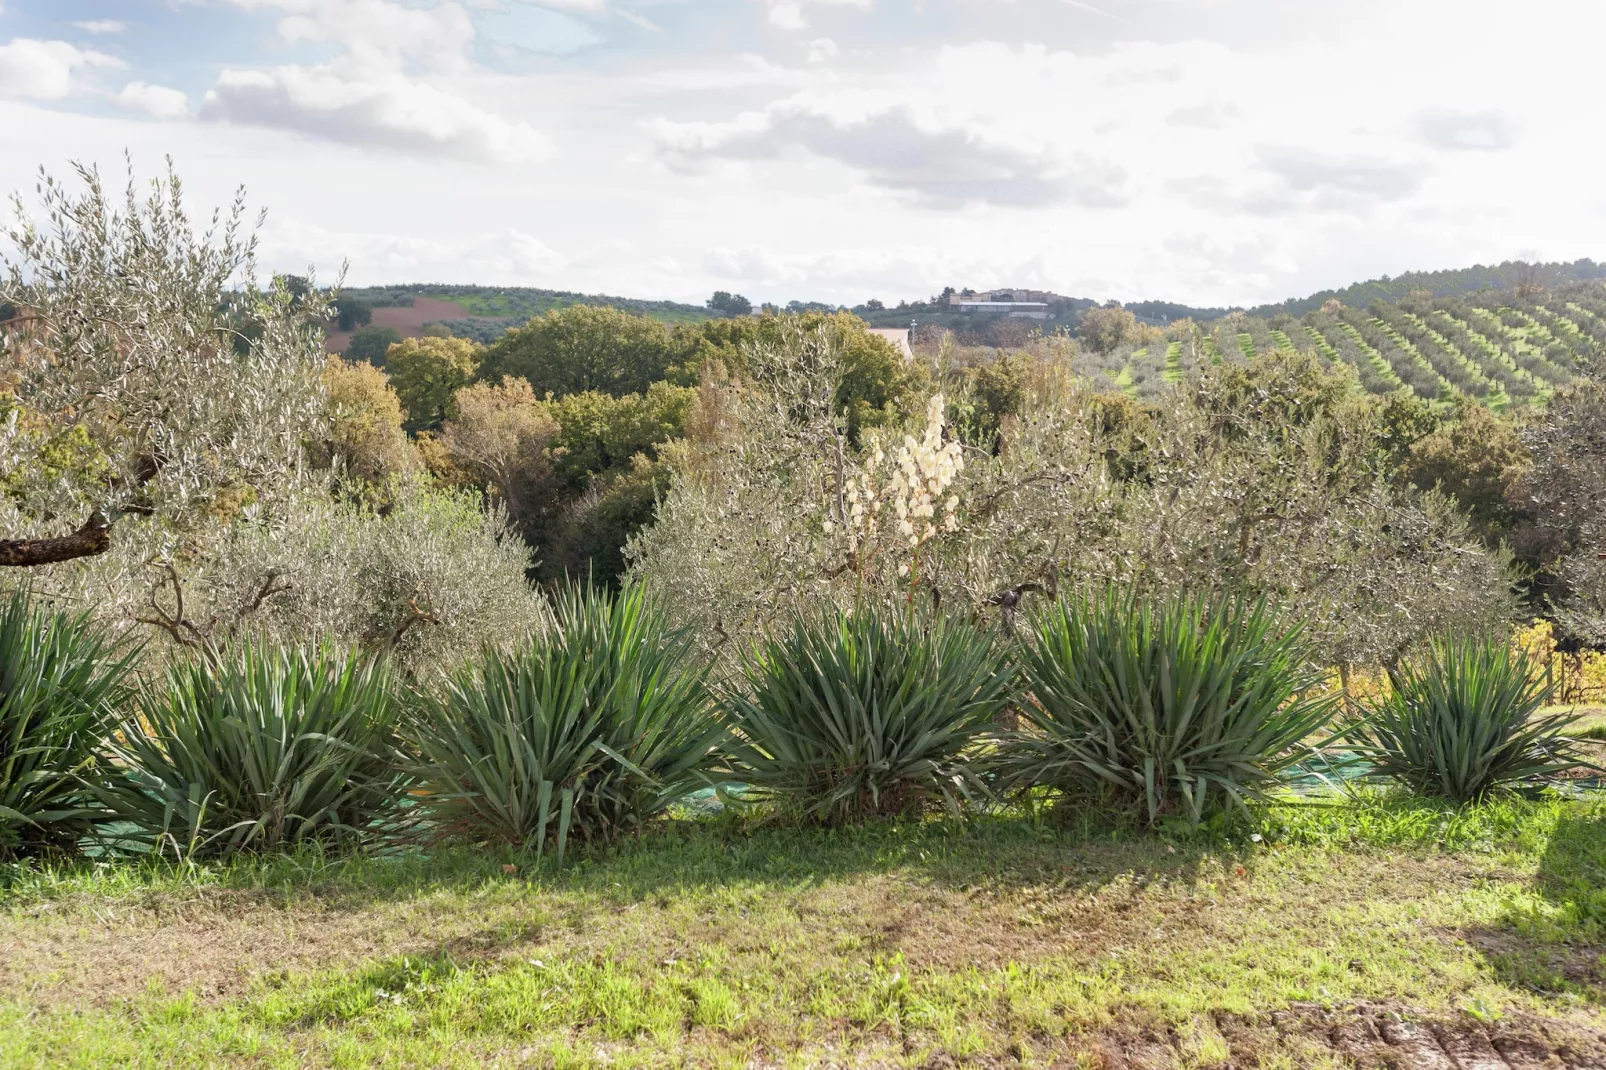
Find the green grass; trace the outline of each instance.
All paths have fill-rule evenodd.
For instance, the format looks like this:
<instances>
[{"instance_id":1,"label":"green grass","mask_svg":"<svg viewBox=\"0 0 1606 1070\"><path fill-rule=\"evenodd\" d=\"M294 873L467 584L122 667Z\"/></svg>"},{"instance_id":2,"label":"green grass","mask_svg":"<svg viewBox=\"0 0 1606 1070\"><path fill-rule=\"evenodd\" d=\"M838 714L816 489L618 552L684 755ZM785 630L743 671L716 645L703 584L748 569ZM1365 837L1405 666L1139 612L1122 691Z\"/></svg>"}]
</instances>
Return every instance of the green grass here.
<instances>
[{"instance_id":1,"label":"green grass","mask_svg":"<svg viewBox=\"0 0 1606 1070\"><path fill-rule=\"evenodd\" d=\"M452 294L447 292L422 295L460 304L474 317L527 320L554 310L585 304L615 304L607 298L582 295L559 295L515 288L504 291ZM625 301L618 306L670 324L685 322L700 322L710 316L693 309L656 307L666 303Z\"/></svg>"},{"instance_id":2,"label":"green grass","mask_svg":"<svg viewBox=\"0 0 1606 1070\"><path fill-rule=\"evenodd\" d=\"M561 872L524 854L440 852L335 860L314 852L198 865L10 866L0 876L0 1066L565 1066L922 1065L944 1056L961 1064L1046 1066L1108 1030L1171 1029L1211 1050L1215 1012L1264 1013L1297 1001L1395 1000L1421 1010L1512 1009L1590 1020L1601 1004L1599 888L1606 870L1606 803L1505 798L1462 810L1365 793L1352 800L1261 806L1238 828L1140 830L1085 813L1068 823L1019 815L820 830L742 825L728 817L668 822L614 846L577 852Z\"/></svg>"}]
</instances>

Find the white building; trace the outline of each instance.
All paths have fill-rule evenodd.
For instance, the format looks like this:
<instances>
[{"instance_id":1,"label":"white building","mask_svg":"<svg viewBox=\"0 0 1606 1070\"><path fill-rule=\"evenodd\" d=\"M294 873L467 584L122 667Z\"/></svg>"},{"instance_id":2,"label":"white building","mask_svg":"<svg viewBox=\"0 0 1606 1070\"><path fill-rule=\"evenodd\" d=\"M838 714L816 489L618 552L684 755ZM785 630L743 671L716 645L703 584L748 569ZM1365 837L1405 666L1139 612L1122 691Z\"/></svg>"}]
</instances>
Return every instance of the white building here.
<instances>
[{"instance_id":1,"label":"white building","mask_svg":"<svg viewBox=\"0 0 1606 1070\"><path fill-rule=\"evenodd\" d=\"M913 360L913 355L910 340L911 329L907 328L868 328L869 333L883 337L898 350L906 360Z\"/></svg>"},{"instance_id":2,"label":"white building","mask_svg":"<svg viewBox=\"0 0 1606 1070\"><path fill-rule=\"evenodd\" d=\"M950 307L962 313L977 314L1000 314L1012 317L1046 320L1049 316L1048 301L1034 298L1049 296L1032 293L1018 293L1011 291L994 291L989 293L955 294L949 296Z\"/></svg>"}]
</instances>

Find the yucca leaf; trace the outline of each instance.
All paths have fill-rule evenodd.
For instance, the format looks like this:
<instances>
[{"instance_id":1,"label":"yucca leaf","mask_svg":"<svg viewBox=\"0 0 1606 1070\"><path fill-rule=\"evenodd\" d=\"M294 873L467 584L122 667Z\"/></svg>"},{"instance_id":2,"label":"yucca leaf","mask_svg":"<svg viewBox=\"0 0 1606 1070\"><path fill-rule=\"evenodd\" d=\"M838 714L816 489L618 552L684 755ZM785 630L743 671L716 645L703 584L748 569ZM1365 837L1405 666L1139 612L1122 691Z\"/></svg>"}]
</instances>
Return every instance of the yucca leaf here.
<instances>
[{"instance_id":1,"label":"yucca leaf","mask_svg":"<svg viewBox=\"0 0 1606 1070\"><path fill-rule=\"evenodd\" d=\"M552 631L509 654L493 650L422 703L405 729L415 772L429 791L420 804L438 837L534 847L539 857L553 840L561 862L569 837L607 838L650 818L690 791L706 786L725 731L712 714L704 667L694 657L689 637L671 624L640 588L632 586L617 595L573 586L558 595Z\"/></svg>"},{"instance_id":2,"label":"yucca leaf","mask_svg":"<svg viewBox=\"0 0 1606 1070\"><path fill-rule=\"evenodd\" d=\"M968 625L893 609L866 606L850 613L828 611L817 616L794 618L789 629L766 640L745 658L743 678L723 693L723 704L737 736L732 745L733 776L749 785L748 798L766 800L815 822L838 823L909 809L937 800L957 814L972 797L989 794L972 752L1014 696L1013 674L992 635Z\"/></svg>"},{"instance_id":3,"label":"yucca leaf","mask_svg":"<svg viewBox=\"0 0 1606 1070\"><path fill-rule=\"evenodd\" d=\"M27 588L14 590L0 605L0 859L46 851L72 851L107 816L84 783L117 709L126 699L134 648L118 651L108 633L85 615L70 615L35 605Z\"/></svg>"},{"instance_id":4,"label":"yucca leaf","mask_svg":"<svg viewBox=\"0 0 1606 1070\"><path fill-rule=\"evenodd\" d=\"M395 702L386 667L362 655L327 648L287 649L245 644L208 657L174 665L140 693L134 715L125 719L105 748L114 762L94 789L99 800L117 818L138 828L125 838L186 856L222 854L237 850L270 850L310 841L353 845L382 836L406 787L395 761Z\"/></svg>"},{"instance_id":5,"label":"yucca leaf","mask_svg":"<svg viewBox=\"0 0 1606 1070\"><path fill-rule=\"evenodd\" d=\"M1023 686L1032 699L1025 707L1027 727L1004 738L998 761L1007 784L1020 791L1037 785L1066 796L1106 796L1138 805L1150 822L1177 811L1196 823L1219 807L1239 807L1263 794L1301 754L1301 742L1330 723L1334 700L1310 696L1322 679L1305 654L1297 628L1280 629L1266 607L1225 599L1150 600L1113 589L1069 597L1045 609L1032 620L1019 657Z\"/></svg>"},{"instance_id":6,"label":"yucca leaf","mask_svg":"<svg viewBox=\"0 0 1606 1070\"><path fill-rule=\"evenodd\" d=\"M1537 786L1567 770L1589 765L1574 741L1565 735L1571 715L1540 712L1551 700L1552 683L1534 667L1527 653L1498 636L1452 635L1431 642L1419 656L1404 661L1390 671L1390 691L1385 697L1366 706L1364 720L1349 734L1356 752L1371 763L1377 776L1397 781L1417 792L1462 802L1474 800L1502 787Z\"/></svg>"}]
</instances>

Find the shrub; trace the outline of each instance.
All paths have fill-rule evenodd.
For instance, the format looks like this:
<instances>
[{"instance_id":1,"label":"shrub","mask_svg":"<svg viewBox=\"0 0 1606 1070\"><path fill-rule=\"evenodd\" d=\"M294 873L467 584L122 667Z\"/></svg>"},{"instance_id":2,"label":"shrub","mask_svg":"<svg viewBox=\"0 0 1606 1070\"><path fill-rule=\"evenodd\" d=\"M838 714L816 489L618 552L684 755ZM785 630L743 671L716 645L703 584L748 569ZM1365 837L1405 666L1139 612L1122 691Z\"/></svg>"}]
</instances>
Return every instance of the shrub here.
<instances>
[{"instance_id":1,"label":"shrub","mask_svg":"<svg viewBox=\"0 0 1606 1070\"><path fill-rule=\"evenodd\" d=\"M1419 658L1408 660L1390 671L1390 692L1366 707L1366 717L1353 733L1357 750L1372 762L1379 776L1394 779L1425 795L1442 796L1458 803L1479 799L1498 787L1537 782L1585 763L1563 731L1572 718L1568 713L1540 714L1553 693L1550 681L1532 667L1528 652L1498 637L1462 634L1434 640Z\"/></svg>"},{"instance_id":2,"label":"shrub","mask_svg":"<svg viewBox=\"0 0 1606 1070\"><path fill-rule=\"evenodd\" d=\"M915 810L938 798L953 812L987 787L971 751L981 735L996 722L1014 696L1013 672L990 634L965 623L863 607L848 614L830 610L818 617L795 617L789 633L767 639L744 663L746 687L728 692L724 701L740 740L733 745L733 776L750 784L758 795L820 823L835 824Z\"/></svg>"},{"instance_id":3,"label":"shrub","mask_svg":"<svg viewBox=\"0 0 1606 1070\"><path fill-rule=\"evenodd\" d=\"M327 648L291 649L243 644L200 659L175 664L139 696L137 716L126 720L107 748L121 767L99 790L110 811L138 828L130 838L159 851L171 850L182 857L213 856L240 850L265 851L304 843L355 845L384 833L403 791L394 745L395 706L387 668L372 659Z\"/></svg>"},{"instance_id":4,"label":"shrub","mask_svg":"<svg viewBox=\"0 0 1606 1070\"><path fill-rule=\"evenodd\" d=\"M32 606L28 590L18 589L0 608L0 859L47 850L70 850L93 828L100 811L86 795L81 775L91 766L114 709L125 695L121 681L128 667L127 658L116 658L106 633L85 615L73 616Z\"/></svg>"},{"instance_id":5,"label":"shrub","mask_svg":"<svg viewBox=\"0 0 1606 1070\"><path fill-rule=\"evenodd\" d=\"M606 839L639 824L707 781L705 775L724 733L711 711L704 668L692 660L690 640L635 586L615 595L574 587L559 596L552 630L511 655L487 650L481 664L462 673L422 704L405 733L416 755L422 808L440 838L503 843L542 851L553 840L561 860L568 838Z\"/></svg>"},{"instance_id":6,"label":"shrub","mask_svg":"<svg viewBox=\"0 0 1606 1070\"><path fill-rule=\"evenodd\" d=\"M1196 823L1211 811L1261 796L1299 756L1298 744L1330 722L1335 709L1333 696L1314 697L1324 678L1305 658L1299 627L1281 629L1262 603L1254 606L1230 599L1149 601L1111 587L1098 594L1064 599L1035 619L1020 655L1023 685L1033 698L1024 711L1030 727L1006 740L1002 761L1009 783L1018 788L1039 785L1065 795L1102 794L1143 808L1149 822L1176 812Z\"/></svg>"}]
</instances>

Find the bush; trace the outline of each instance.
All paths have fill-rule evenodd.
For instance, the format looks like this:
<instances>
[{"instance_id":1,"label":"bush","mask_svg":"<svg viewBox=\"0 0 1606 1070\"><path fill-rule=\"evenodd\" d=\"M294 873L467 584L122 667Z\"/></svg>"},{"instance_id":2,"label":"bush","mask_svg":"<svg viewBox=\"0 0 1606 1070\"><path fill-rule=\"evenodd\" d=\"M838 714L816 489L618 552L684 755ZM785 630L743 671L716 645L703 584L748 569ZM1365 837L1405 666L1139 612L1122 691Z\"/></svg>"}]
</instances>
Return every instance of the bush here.
<instances>
[{"instance_id":1,"label":"bush","mask_svg":"<svg viewBox=\"0 0 1606 1070\"><path fill-rule=\"evenodd\" d=\"M122 768L101 787L100 794L115 816L138 827L129 838L160 852L171 850L180 857L215 856L241 850L265 851L305 843L354 846L385 832L405 788L395 760L393 693L385 666L355 653L341 654L329 648L293 649L245 645L169 667L159 684L141 693L136 716L125 721L107 749Z\"/></svg>"},{"instance_id":2,"label":"bush","mask_svg":"<svg viewBox=\"0 0 1606 1070\"><path fill-rule=\"evenodd\" d=\"M510 655L487 651L481 664L465 671L422 705L405 732L416 756L422 808L439 838L509 844L543 853L548 840L555 842L560 863L568 838L607 839L642 822L701 785L724 732L711 713L704 668L692 661L690 642L636 586L614 596L573 587L560 596L550 634Z\"/></svg>"},{"instance_id":3,"label":"bush","mask_svg":"<svg viewBox=\"0 0 1606 1070\"><path fill-rule=\"evenodd\" d=\"M744 664L746 687L727 694L725 702L740 740L733 745L733 776L751 785L757 795L816 822L835 824L913 811L938 798L953 812L987 787L971 750L1014 697L1013 674L990 634L967 624L865 607L850 613L827 611L819 617L796 617L789 633L768 639Z\"/></svg>"},{"instance_id":4,"label":"bush","mask_svg":"<svg viewBox=\"0 0 1606 1070\"><path fill-rule=\"evenodd\" d=\"M1539 714L1551 698L1552 684L1542 672L1535 672L1528 653L1495 636L1454 635L1433 641L1422 656L1390 670L1390 692L1366 707L1366 716L1353 733L1357 749L1374 764L1377 775L1399 781L1420 794L1443 797L1458 803L1479 799L1497 788L1524 783L1533 784L1585 763L1563 731L1572 718L1569 713Z\"/></svg>"},{"instance_id":5,"label":"bush","mask_svg":"<svg viewBox=\"0 0 1606 1070\"><path fill-rule=\"evenodd\" d=\"M114 709L126 694L121 681L128 668L127 659L116 658L105 632L86 616L72 616L32 606L28 590L16 590L0 608L0 860L47 850L69 851L93 828L100 812L86 796L82 775L92 764Z\"/></svg>"},{"instance_id":6,"label":"bush","mask_svg":"<svg viewBox=\"0 0 1606 1070\"><path fill-rule=\"evenodd\" d=\"M1063 795L1102 795L1143 808L1149 822L1177 812L1196 823L1209 812L1260 797L1299 756L1299 743L1329 723L1335 709L1332 697L1309 697L1322 684L1322 674L1307 664L1299 628L1281 629L1263 606L1228 599L1147 601L1111 587L1098 594L1062 600L1035 620L1020 655L1023 685L1033 698L1024 709L1030 728L1007 739L1002 760L1008 782L1017 788L1040 785Z\"/></svg>"}]
</instances>

